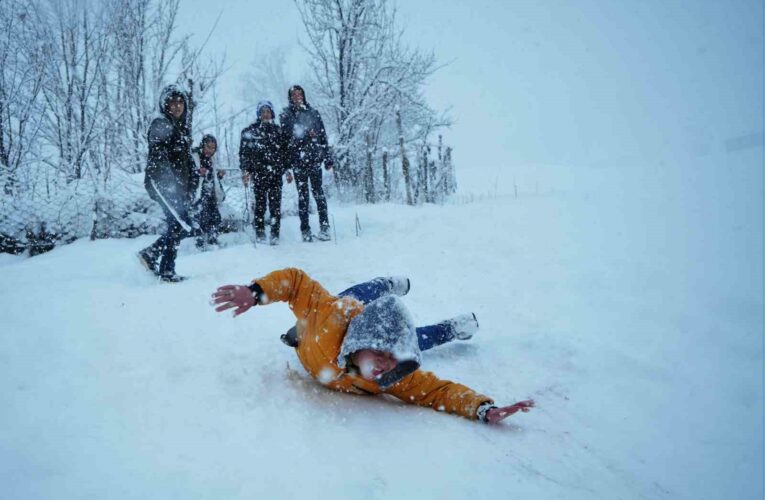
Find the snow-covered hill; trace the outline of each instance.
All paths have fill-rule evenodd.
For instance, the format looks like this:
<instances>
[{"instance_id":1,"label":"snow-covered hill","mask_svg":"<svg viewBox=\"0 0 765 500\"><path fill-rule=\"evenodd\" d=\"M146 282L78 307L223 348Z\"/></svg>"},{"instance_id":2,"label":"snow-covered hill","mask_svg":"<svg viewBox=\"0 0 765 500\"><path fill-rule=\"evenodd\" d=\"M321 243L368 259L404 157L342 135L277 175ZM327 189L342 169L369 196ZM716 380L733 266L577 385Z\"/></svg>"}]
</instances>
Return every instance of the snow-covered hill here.
<instances>
[{"instance_id":1,"label":"snow-covered hill","mask_svg":"<svg viewBox=\"0 0 765 500\"><path fill-rule=\"evenodd\" d=\"M534 168L503 171L447 206L330 206L336 221L337 242L302 244L294 216L284 219L282 246L254 248L238 235L226 236L227 249L199 254L187 240L181 250L177 271L192 278L178 285L157 284L138 264L134 254L151 239L76 242L35 258L0 256L0 479L3 499L153 498L763 498L763 179L760 148L725 156L697 158L678 165ZM420 324L474 310L482 328L471 341L450 344L426 353L423 367L491 395L501 404L534 397L539 408L493 427L392 401L331 393L308 378L294 355L277 337L294 322L286 304L257 308L236 319L215 313L208 303L210 293L220 284L241 283L283 266L300 266L334 292L378 275L407 274L413 289L405 299ZM357 213L363 232L354 235Z\"/></svg>"}]
</instances>

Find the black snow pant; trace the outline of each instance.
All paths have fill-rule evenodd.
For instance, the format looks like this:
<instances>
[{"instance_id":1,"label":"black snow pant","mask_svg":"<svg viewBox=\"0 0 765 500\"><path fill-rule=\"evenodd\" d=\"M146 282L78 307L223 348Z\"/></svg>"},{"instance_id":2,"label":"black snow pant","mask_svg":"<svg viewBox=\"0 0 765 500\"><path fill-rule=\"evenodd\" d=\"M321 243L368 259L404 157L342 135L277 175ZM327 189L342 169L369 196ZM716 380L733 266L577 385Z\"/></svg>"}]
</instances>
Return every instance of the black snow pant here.
<instances>
[{"instance_id":1,"label":"black snow pant","mask_svg":"<svg viewBox=\"0 0 765 500\"><path fill-rule=\"evenodd\" d=\"M178 248L182 239L192 234L193 230L193 225L188 213L189 203L188 197L174 181L166 182L158 182L149 179L146 183L146 188L151 198L159 203L165 215L166 230L155 242L143 251L155 262L159 259L159 266L158 271L160 275L175 275L175 263Z\"/></svg>"},{"instance_id":2,"label":"black snow pant","mask_svg":"<svg viewBox=\"0 0 765 500\"><path fill-rule=\"evenodd\" d=\"M197 240L197 246L203 246L206 244L216 244L220 226L222 220L216 199L214 194L202 195L198 203L198 218L200 229L202 233Z\"/></svg>"},{"instance_id":3,"label":"black snow pant","mask_svg":"<svg viewBox=\"0 0 765 500\"><path fill-rule=\"evenodd\" d=\"M310 234L309 213L309 184L317 206L320 228L321 231L328 231L329 227L327 207L327 203L322 186L322 173L320 167L316 166L294 168L294 174L298 195L298 204L300 223L300 229L303 234Z\"/></svg>"},{"instance_id":4,"label":"black snow pant","mask_svg":"<svg viewBox=\"0 0 765 500\"><path fill-rule=\"evenodd\" d=\"M253 186L255 202L254 215L254 225L257 237L261 238L265 238L265 217L266 207L269 211L271 220L271 238L279 238L281 217L282 187L282 175L272 172L256 172L253 178Z\"/></svg>"}]
</instances>

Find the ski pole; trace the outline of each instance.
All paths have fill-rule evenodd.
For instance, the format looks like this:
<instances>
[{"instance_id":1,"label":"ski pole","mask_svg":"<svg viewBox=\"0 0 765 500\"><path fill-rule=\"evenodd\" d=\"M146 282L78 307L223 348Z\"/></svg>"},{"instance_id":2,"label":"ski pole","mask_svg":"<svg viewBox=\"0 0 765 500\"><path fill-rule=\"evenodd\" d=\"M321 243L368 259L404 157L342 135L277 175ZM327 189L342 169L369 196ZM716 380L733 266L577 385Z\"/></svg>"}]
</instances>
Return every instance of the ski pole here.
<instances>
[{"instance_id":1,"label":"ski pole","mask_svg":"<svg viewBox=\"0 0 765 500\"><path fill-rule=\"evenodd\" d=\"M255 248L257 247L256 241L251 236L250 232L248 231L250 224L249 217L250 213L249 194L248 192L249 190L247 185L244 186L245 198L245 202L243 228L242 228L245 235L249 237Z\"/></svg>"}]
</instances>

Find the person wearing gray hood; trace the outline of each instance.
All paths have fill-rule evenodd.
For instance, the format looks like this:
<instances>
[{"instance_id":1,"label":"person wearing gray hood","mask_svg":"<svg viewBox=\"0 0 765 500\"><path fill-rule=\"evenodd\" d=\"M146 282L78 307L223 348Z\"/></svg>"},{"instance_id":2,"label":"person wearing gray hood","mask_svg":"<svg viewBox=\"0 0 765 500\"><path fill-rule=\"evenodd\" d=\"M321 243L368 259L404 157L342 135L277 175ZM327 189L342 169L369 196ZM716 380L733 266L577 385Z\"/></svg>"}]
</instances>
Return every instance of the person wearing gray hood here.
<instances>
[{"instance_id":1,"label":"person wearing gray hood","mask_svg":"<svg viewBox=\"0 0 765 500\"><path fill-rule=\"evenodd\" d=\"M270 245L277 245L279 241L281 216L282 186L282 179L285 167L280 129L274 122L274 109L270 101L262 100L257 105L257 121L242 130L239 155L242 180L247 190L250 180L253 186L255 202L254 213L254 223L257 243L265 243L265 214L267 205L270 213Z\"/></svg>"},{"instance_id":2,"label":"person wearing gray hood","mask_svg":"<svg viewBox=\"0 0 765 500\"><path fill-rule=\"evenodd\" d=\"M176 85L168 85L162 90L159 100L160 115L153 119L148 131L148 143L149 149L144 181L145 187L150 197L159 204L165 214L166 228L164 234L151 245L139 252L138 257L144 267L165 282L177 282L185 279L175 273L175 263L178 247L182 238L200 233L199 226L192 218L189 213L198 178L195 174L191 153L191 136L188 118L188 98L185 92Z\"/></svg>"},{"instance_id":3,"label":"person wearing gray hood","mask_svg":"<svg viewBox=\"0 0 765 500\"><path fill-rule=\"evenodd\" d=\"M430 327L416 328L412 318L400 297L409 291L409 280L405 278L380 278L354 287L336 296L330 293L300 269L288 268L275 271L252 281L250 285L223 285L213 293L212 298L218 312L233 309L234 316L244 313L254 306L286 301L297 320L294 348L298 358L310 376L329 389L361 395L387 394L405 402L459 415L474 420L494 424L515 413L528 411L535 405L532 399L497 408L492 399L462 384L438 378L435 374L420 369L423 351L456 339L467 340L478 330L478 324L474 315L468 314Z\"/></svg>"}]
</instances>

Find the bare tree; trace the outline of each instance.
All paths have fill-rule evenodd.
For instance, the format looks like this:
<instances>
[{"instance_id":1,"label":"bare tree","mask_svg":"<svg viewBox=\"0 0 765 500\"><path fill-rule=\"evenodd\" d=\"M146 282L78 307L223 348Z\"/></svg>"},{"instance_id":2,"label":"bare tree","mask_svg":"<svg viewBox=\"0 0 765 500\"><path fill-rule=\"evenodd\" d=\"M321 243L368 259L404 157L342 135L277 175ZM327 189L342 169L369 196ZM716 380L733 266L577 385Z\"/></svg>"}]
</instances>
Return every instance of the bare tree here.
<instances>
[{"instance_id":1,"label":"bare tree","mask_svg":"<svg viewBox=\"0 0 765 500\"><path fill-rule=\"evenodd\" d=\"M416 129L422 120L432 123L445 120L434 118L435 113L426 105L421 92L422 85L437 68L434 55L406 47L402 41L402 31L397 28L395 11L386 0L296 0L308 40L303 45L309 56L315 86L319 92L323 107L330 110L329 123L336 141L335 149L337 156L336 171L340 185L359 194L355 187L365 185L361 178L365 170L364 159L368 149L376 156L382 139L387 146L397 144L398 132L394 109L399 108L407 115L404 120L411 129Z\"/></svg>"},{"instance_id":2,"label":"bare tree","mask_svg":"<svg viewBox=\"0 0 765 500\"><path fill-rule=\"evenodd\" d=\"M283 47L276 47L256 55L249 69L244 76L244 84L242 90L242 96L246 102L250 102L265 98L271 100L277 108L287 106L287 90L294 83L288 79L286 67L289 51Z\"/></svg>"},{"instance_id":3,"label":"bare tree","mask_svg":"<svg viewBox=\"0 0 765 500\"><path fill-rule=\"evenodd\" d=\"M51 19L45 31L45 42L51 49L51 58L46 69L43 94L48 107L47 122L44 131L47 141L58 150L58 159L55 166L70 181L82 179L88 152L97 138L102 119L101 115L107 103L107 97L100 83L102 74L107 70L109 42L100 11L91 7L86 0L48 0L46 14Z\"/></svg>"},{"instance_id":4,"label":"bare tree","mask_svg":"<svg viewBox=\"0 0 765 500\"><path fill-rule=\"evenodd\" d=\"M404 134L400 110L396 110L396 121L399 140L399 148L403 174L405 183L406 197L407 204L412 205L414 204L414 199L412 193L412 183L410 169L410 162L405 149L405 143Z\"/></svg>"},{"instance_id":5,"label":"bare tree","mask_svg":"<svg viewBox=\"0 0 765 500\"><path fill-rule=\"evenodd\" d=\"M112 226L122 224L126 213L136 209L142 215L147 209L137 198L145 197L142 187L124 175L115 180L115 172L139 173L143 168L147 152L146 129L157 108L157 98L163 85L174 82L187 85L195 97L192 103L202 103L222 71L222 61L203 60L201 48L192 48L188 36L178 36L176 22L180 0L0 0L0 181L6 194L13 194L15 201L0 199L0 232L15 238L32 238L65 239L90 233L91 237L113 234ZM117 200L116 189L127 195L126 200Z\"/></svg>"},{"instance_id":6,"label":"bare tree","mask_svg":"<svg viewBox=\"0 0 765 500\"><path fill-rule=\"evenodd\" d=\"M185 87L193 99L190 105L203 103L205 96L223 72L223 60L203 59L203 51L206 41L198 47L191 47L189 35L178 36L177 16L180 6L180 0L110 0L108 7L112 21L109 29L112 34L112 73L110 77L110 92L116 107L119 111L115 117L124 133L121 138L120 148L125 170L136 173L143 170L147 150L146 131L153 115L157 112L157 99L162 88L169 83L177 83Z\"/></svg>"},{"instance_id":7,"label":"bare tree","mask_svg":"<svg viewBox=\"0 0 765 500\"><path fill-rule=\"evenodd\" d=\"M16 0L1 0L0 5L0 179L5 194L17 194L20 169L33 158L33 153L37 146L37 140L43 108L40 97L43 83L44 67L47 62L44 45L40 42L39 21L39 14L33 5Z\"/></svg>"}]
</instances>

